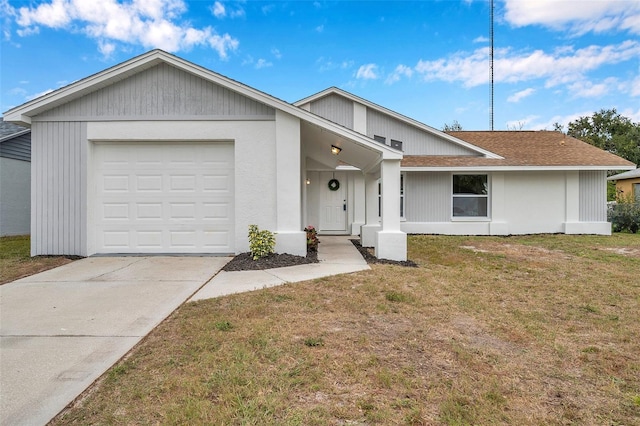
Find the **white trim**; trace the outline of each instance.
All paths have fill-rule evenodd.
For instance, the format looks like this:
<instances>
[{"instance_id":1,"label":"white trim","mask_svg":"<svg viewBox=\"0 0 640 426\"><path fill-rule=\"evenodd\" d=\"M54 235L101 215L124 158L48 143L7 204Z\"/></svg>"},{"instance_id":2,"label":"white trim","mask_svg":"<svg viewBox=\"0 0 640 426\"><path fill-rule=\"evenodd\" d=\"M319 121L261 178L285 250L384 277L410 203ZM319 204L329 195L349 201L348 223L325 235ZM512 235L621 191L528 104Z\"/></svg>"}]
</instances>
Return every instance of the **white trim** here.
<instances>
[{"instance_id":1,"label":"white trim","mask_svg":"<svg viewBox=\"0 0 640 426\"><path fill-rule=\"evenodd\" d=\"M372 102L345 91L336 87L330 87L320 92L293 103L293 105L300 107L321 98L331 94L336 94L345 97L350 100L364 105L368 108L374 109L383 114L389 115L398 120L431 134L442 138L457 145L462 146L473 151L484 155L488 158L499 159L503 159L503 157L492 152L450 135L418 121L376 104Z\"/></svg>"},{"instance_id":2,"label":"white trim","mask_svg":"<svg viewBox=\"0 0 640 426\"><path fill-rule=\"evenodd\" d=\"M387 146L378 144L364 135L339 125L312 113L260 91L161 50L156 49L136 57L98 73L13 108L4 113L4 121L31 124L31 118L49 109L111 84L126 77L164 62L184 71L227 88L262 103L290 114L309 123L313 124L381 155L383 159L389 159L398 160L403 158L402 152Z\"/></svg>"},{"instance_id":3,"label":"white trim","mask_svg":"<svg viewBox=\"0 0 640 426\"><path fill-rule=\"evenodd\" d=\"M491 193L491 175L487 173L476 173L472 174L464 173L451 173L451 208L452 208L451 215L451 222L470 222L491 221L491 200L492 202ZM456 176L486 176L487 180L487 194L455 194L454 189L453 178ZM456 216L453 214L454 198L487 198L486 207L487 211L486 216Z\"/></svg>"},{"instance_id":4,"label":"white trim","mask_svg":"<svg viewBox=\"0 0 640 426\"><path fill-rule=\"evenodd\" d=\"M463 173L467 172L518 171L571 171L590 170L594 171L621 170L633 170L633 166L616 166L610 165L606 166L588 166L583 166L485 166L445 167L441 166L433 167L402 167L400 171L407 172L456 172Z\"/></svg>"}]
</instances>

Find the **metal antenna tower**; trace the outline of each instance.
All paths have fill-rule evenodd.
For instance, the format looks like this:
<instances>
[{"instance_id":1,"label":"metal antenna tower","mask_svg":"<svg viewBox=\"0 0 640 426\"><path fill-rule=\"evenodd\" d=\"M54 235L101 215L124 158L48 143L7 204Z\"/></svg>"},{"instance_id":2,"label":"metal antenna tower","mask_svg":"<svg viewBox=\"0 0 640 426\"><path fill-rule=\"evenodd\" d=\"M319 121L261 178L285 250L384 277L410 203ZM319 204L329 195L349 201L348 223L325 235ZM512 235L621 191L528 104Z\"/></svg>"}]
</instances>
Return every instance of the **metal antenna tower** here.
<instances>
[{"instance_id":1,"label":"metal antenna tower","mask_svg":"<svg viewBox=\"0 0 640 426\"><path fill-rule=\"evenodd\" d=\"M490 130L493 131L494 129L494 0L491 0L490 7L490 64L491 90L490 113Z\"/></svg>"}]
</instances>

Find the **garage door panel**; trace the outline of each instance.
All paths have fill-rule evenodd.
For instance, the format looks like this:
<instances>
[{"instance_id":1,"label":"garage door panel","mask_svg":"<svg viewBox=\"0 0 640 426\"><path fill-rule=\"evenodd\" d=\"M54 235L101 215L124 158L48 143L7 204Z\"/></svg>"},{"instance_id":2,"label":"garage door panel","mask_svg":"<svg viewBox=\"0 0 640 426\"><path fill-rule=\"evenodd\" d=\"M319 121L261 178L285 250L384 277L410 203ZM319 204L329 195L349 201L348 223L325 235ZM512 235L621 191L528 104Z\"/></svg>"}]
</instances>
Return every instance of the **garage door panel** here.
<instances>
[{"instance_id":1,"label":"garage door panel","mask_svg":"<svg viewBox=\"0 0 640 426\"><path fill-rule=\"evenodd\" d=\"M162 203L135 203L136 209L136 220L162 220Z\"/></svg>"},{"instance_id":2,"label":"garage door panel","mask_svg":"<svg viewBox=\"0 0 640 426\"><path fill-rule=\"evenodd\" d=\"M140 143L103 143L95 145L95 162L98 175L95 206L96 252L101 253L234 253L233 152L233 145L229 143Z\"/></svg>"},{"instance_id":3,"label":"garage door panel","mask_svg":"<svg viewBox=\"0 0 640 426\"><path fill-rule=\"evenodd\" d=\"M134 178L136 183L135 188L138 192L154 192L158 193L162 192L163 188L163 176L159 174L137 174Z\"/></svg>"},{"instance_id":4,"label":"garage door panel","mask_svg":"<svg viewBox=\"0 0 640 426\"><path fill-rule=\"evenodd\" d=\"M196 192L196 175L187 175L169 174L169 180L170 184L168 189L173 192Z\"/></svg>"}]
</instances>

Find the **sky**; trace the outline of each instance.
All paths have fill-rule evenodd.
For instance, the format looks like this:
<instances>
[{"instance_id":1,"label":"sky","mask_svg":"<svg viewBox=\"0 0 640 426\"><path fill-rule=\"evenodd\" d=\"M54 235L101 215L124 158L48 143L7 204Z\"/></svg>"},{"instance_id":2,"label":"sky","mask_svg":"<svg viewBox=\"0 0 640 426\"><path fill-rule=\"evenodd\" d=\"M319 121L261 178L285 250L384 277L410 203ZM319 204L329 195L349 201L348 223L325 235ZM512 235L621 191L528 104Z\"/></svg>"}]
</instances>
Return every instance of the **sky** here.
<instances>
[{"instance_id":1,"label":"sky","mask_svg":"<svg viewBox=\"0 0 640 426\"><path fill-rule=\"evenodd\" d=\"M0 111L4 111L148 51L158 48L291 103L334 86L439 129L456 121L466 130L487 130L491 129L490 24L490 0L357 1L149 0L0 0L1 37L0 48ZM640 121L640 0L494 0L494 130L553 130L555 122L564 125L600 110L613 108L636 123Z\"/></svg>"}]
</instances>

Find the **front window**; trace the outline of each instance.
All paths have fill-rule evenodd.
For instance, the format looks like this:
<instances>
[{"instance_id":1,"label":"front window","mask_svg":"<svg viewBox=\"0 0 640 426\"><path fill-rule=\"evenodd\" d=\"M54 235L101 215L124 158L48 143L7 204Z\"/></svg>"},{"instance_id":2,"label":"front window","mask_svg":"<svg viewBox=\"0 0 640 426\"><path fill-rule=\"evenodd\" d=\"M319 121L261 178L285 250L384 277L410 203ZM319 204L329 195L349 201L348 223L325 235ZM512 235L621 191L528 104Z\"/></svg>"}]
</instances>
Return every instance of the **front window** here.
<instances>
[{"instance_id":1,"label":"front window","mask_svg":"<svg viewBox=\"0 0 640 426\"><path fill-rule=\"evenodd\" d=\"M401 172L400 179L400 215L401 219L405 219L405 203L404 186L404 182L405 174ZM381 182L382 181L378 180L378 216L381 217L382 197L382 189Z\"/></svg>"},{"instance_id":2,"label":"front window","mask_svg":"<svg viewBox=\"0 0 640 426\"><path fill-rule=\"evenodd\" d=\"M453 217L461 217L484 218L488 217L488 198L489 194L488 179L487 175L461 175L453 175Z\"/></svg>"}]
</instances>

